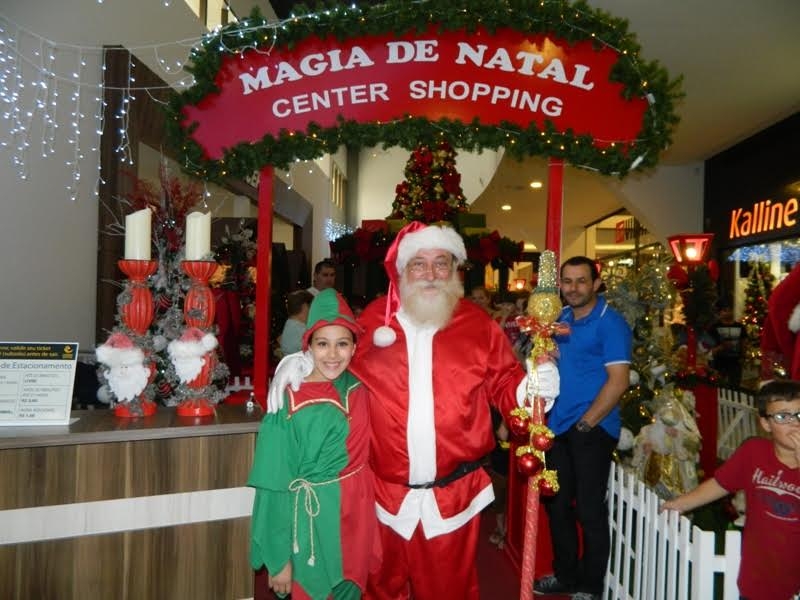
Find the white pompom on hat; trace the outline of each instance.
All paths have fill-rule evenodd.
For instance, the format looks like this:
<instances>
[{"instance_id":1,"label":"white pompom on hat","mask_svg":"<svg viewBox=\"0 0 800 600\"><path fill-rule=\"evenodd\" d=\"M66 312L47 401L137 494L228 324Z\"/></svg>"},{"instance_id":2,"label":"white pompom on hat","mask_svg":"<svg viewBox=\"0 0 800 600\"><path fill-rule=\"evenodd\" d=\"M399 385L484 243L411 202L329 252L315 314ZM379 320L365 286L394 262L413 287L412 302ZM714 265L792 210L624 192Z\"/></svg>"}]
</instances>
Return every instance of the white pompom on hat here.
<instances>
[{"instance_id":1,"label":"white pompom on hat","mask_svg":"<svg viewBox=\"0 0 800 600\"><path fill-rule=\"evenodd\" d=\"M452 254L457 264L463 263L466 259L466 249L462 238L455 230L449 227L433 225L426 225L420 222L413 221L398 232L397 236L387 252L384 265L389 281L384 319L384 324L376 329L373 334L373 343L380 347L388 347L396 341L396 333L390 325L392 319L399 308L399 274L407 264L419 251L437 249L444 250Z\"/></svg>"},{"instance_id":2,"label":"white pompom on hat","mask_svg":"<svg viewBox=\"0 0 800 600\"><path fill-rule=\"evenodd\" d=\"M142 350L135 346L130 337L123 333L119 332L114 332L107 340L104 344L96 348L96 357L99 362L107 366L111 367L140 364L144 361L144 354Z\"/></svg>"}]
</instances>

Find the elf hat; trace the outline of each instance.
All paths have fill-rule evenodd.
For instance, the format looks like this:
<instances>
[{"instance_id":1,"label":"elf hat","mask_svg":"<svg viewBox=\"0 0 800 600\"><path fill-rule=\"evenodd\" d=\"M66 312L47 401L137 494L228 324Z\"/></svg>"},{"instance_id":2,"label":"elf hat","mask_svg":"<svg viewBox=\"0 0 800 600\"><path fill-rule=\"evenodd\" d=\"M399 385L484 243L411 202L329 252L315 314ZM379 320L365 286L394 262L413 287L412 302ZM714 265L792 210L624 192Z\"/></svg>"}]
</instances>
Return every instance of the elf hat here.
<instances>
[{"instance_id":1,"label":"elf hat","mask_svg":"<svg viewBox=\"0 0 800 600\"><path fill-rule=\"evenodd\" d=\"M404 270L409 260L422 250L441 249L452 254L458 266L466 260L466 251L463 240L453 228L433 225L426 225L420 222L413 221L401 229L388 251L384 261L384 265L389 281L384 319L384 324L376 329L373 335L373 341L376 346L387 347L394 343L396 339L396 333L389 325L393 317L399 308L399 273Z\"/></svg>"},{"instance_id":2,"label":"elf hat","mask_svg":"<svg viewBox=\"0 0 800 600\"><path fill-rule=\"evenodd\" d=\"M356 339L363 332L362 328L358 325L352 312L344 298L333 288L326 288L319 292L314 298L310 306L307 321L307 327L302 340L302 348L305 352L308 348L310 339L314 331L322 327L332 325L340 325L350 330Z\"/></svg>"}]
</instances>

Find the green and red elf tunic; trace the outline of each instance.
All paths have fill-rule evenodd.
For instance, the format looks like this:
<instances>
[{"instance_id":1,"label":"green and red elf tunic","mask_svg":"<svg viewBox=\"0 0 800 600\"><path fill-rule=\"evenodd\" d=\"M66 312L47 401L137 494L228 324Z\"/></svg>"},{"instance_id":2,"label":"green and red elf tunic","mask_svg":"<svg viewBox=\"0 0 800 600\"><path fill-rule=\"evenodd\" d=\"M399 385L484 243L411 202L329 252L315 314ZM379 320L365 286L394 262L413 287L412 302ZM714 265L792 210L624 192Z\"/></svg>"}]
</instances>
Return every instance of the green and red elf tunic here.
<instances>
[{"instance_id":1,"label":"green and red elf tunic","mask_svg":"<svg viewBox=\"0 0 800 600\"><path fill-rule=\"evenodd\" d=\"M304 382L296 393L287 387L284 406L279 412L265 416L259 431L254 464L247 484L256 489L251 528L251 565L255 570L264 565L271 574L277 574L291 560L293 571L292 599L357 598L365 587L369 572L378 566L380 559L372 473L369 466L369 428L368 392L356 377L346 371L333 382Z\"/></svg>"}]
</instances>

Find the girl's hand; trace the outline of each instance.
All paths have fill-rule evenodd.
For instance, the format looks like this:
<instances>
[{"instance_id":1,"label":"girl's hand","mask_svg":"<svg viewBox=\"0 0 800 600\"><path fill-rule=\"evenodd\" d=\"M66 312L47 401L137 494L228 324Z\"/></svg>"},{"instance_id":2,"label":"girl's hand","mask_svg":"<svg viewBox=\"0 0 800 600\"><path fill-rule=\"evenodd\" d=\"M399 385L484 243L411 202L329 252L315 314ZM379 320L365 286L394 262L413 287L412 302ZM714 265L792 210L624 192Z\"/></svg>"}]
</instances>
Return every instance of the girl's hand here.
<instances>
[{"instance_id":1,"label":"girl's hand","mask_svg":"<svg viewBox=\"0 0 800 600\"><path fill-rule=\"evenodd\" d=\"M285 595L290 593L292 584L292 569L291 562L287 562L284 568L279 572L273 576L272 575L268 576L268 584L271 589L278 594L282 594Z\"/></svg>"}]
</instances>

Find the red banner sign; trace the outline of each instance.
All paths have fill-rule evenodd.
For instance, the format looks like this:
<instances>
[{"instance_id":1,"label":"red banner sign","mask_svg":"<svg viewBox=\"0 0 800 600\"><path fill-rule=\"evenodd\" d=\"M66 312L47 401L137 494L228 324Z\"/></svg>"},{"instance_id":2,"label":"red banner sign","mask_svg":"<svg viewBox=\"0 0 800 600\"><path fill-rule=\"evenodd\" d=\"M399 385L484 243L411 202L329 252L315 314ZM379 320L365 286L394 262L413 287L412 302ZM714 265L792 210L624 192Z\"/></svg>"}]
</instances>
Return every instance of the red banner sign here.
<instances>
[{"instance_id":1,"label":"red banner sign","mask_svg":"<svg viewBox=\"0 0 800 600\"><path fill-rule=\"evenodd\" d=\"M533 121L543 129L546 120L554 124L558 131L591 136L596 147L633 142L641 130L647 102L644 98L624 99L621 84L610 81L610 72L618 57L609 47L594 48L589 41L572 45L545 35L530 35L506 29L491 33L478 29L475 33L465 31L411 34L398 38L390 34L360 37L348 40L305 38L292 49L252 50L225 56L214 81L220 92L209 94L196 105L183 106L185 128L195 121L199 124L191 135L212 159L222 158L224 150L243 142L259 142L265 135L278 136L281 131L305 133L312 122L324 128L337 126L340 119L362 123L384 123L410 116L434 120L447 119L468 124L477 119L481 124L501 126L504 121L526 129Z\"/></svg>"}]
</instances>

